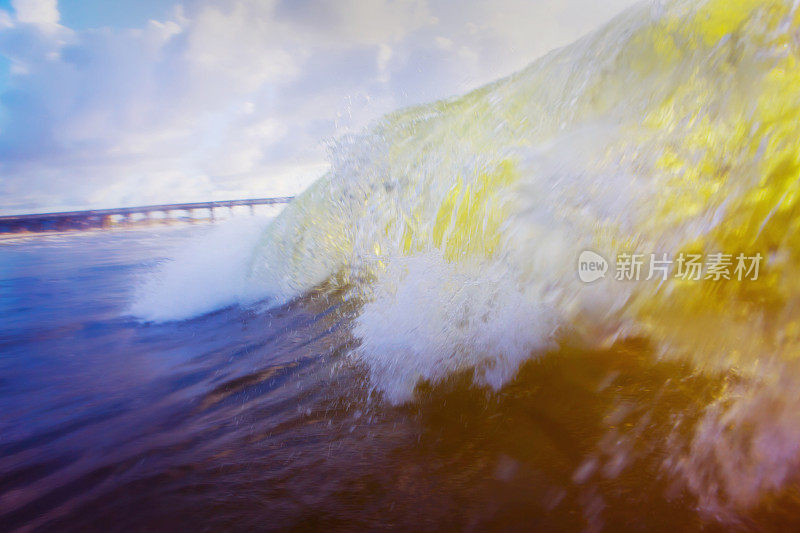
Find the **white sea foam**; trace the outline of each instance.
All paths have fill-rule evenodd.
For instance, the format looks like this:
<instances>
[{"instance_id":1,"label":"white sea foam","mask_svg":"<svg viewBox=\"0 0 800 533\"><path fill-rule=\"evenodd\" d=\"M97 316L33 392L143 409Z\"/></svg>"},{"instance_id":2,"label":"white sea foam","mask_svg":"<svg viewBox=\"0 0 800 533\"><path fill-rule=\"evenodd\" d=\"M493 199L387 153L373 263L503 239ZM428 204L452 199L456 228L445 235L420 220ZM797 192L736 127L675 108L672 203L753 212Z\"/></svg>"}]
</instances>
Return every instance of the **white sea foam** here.
<instances>
[{"instance_id":1,"label":"white sea foam","mask_svg":"<svg viewBox=\"0 0 800 533\"><path fill-rule=\"evenodd\" d=\"M407 258L397 258L375 288L375 298L365 305L357 321L354 333L361 338L360 357L367 364L373 382L390 402L399 402L409 399L419 379L440 380L455 371L471 368L478 369L480 378L497 388L515 374L520 363L535 350L546 348L552 340L556 323L555 312L546 301L538 301L508 284L503 271L479 264L452 264L433 253Z\"/></svg>"},{"instance_id":2,"label":"white sea foam","mask_svg":"<svg viewBox=\"0 0 800 533\"><path fill-rule=\"evenodd\" d=\"M253 216L233 218L214 227L207 233L193 238L183 246L176 249L171 256L138 281L129 313L144 321L162 322L187 319L235 304L247 304L269 296L268 291L255 292L248 282L251 257L260 237L271 218Z\"/></svg>"}]
</instances>

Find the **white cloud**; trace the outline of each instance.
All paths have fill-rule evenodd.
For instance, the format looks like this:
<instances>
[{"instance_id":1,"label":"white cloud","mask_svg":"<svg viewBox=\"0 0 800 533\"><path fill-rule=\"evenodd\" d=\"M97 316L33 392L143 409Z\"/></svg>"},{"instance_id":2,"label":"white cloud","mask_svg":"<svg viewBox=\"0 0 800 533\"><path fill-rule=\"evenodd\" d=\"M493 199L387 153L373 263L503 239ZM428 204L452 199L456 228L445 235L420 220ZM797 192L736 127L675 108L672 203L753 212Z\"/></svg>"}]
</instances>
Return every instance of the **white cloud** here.
<instances>
[{"instance_id":1,"label":"white cloud","mask_svg":"<svg viewBox=\"0 0 800 533\"><path fill-rule=\"evenodd\" d=\"M317 41L324 39L328 45L344 46L389 44L402 39L416 29L437 24L438 20L431 13L427 0L281 0L270 3L275 7L271 11L278 20L290 22L294 29Z\"/></svg>"},{"instance_id":2,"label":"white cloud","mask_svg":"<svg viewBox=\"0 0 800 533\"><path fill-rule=\"evenodd\" d=\"M57 4L57 0L12 0L12 6L15 10L17 20L22 23L40 25L58 25L60 16Z\"/></svg>"},{"instance_id":3,"label":"white cloud","mask_svg":"<svg viewBox=\"0 0 800 533\"><path fill-rule=\"evenodd\" d=\"M478 0L462 2L443 0L188 0L175 6L171 16L136 29L73 30L60 25L56 0L13 0L14 14L0 12L0 53L11 60L10 82L0 96L0 211L30 211L291 193L305 186L325 169L325 142L332 137L358 129L394 108L461 93L522 67L552 47L565 44L609 18L631 0L610 0L601 4L590 0Z\"/></svg>"}]
</instances>

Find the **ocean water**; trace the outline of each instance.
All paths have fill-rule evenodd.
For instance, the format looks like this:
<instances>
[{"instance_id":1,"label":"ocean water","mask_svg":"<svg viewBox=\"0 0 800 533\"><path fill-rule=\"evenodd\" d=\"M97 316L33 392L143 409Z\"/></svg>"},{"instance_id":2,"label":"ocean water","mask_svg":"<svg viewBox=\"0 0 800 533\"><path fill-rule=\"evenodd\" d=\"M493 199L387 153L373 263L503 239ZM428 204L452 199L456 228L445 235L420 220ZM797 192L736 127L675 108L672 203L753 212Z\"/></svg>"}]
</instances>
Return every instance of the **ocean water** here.
<instances>
[{"instance_id":1,"label":"ocean water","mask_svg":"<svg viewBox=\"0 0 800 533\"><path fill-rule=\"evenodd\" d=\"M464 96L396 112L334 146L330 171L272 219L242 218L223 225L26 238L0 243L0 529L216 529L607 530L796 530L800 525L800 196L800 14L798 3L784 0L678 0L640 4L576 43L548 54L522 71ZM586 279L582 256L602 267L598 279ZM686 275L686 258L700 258L698 276ZM739 269L741 260L757 258L759 270ZM640 272L628 269L634 256L645 259ZM657 258L669 267L658 276Z\"/></svg>"},{"instance_id":2,"label":"ocean water","mask_svg":"<svg viewBox=\"0 0 800 533\"><path fill-rule=\"evenodd\" d=\"M234 229L239 236L266 223L255 218L232 221L217 227L188 227L75 234L4 241L0 249L2 292L0 298L0 425L0 530L43 528L53 530L128 530L147 527L266 528L297 523L303 516L313 520L311 501L330 491L313 471L326 457L332 470L353 453L354 443L366 438L363 421L345 406L358 401L337 384L347 375L332 375L331 365L347 347L331 305L304 300L271 311L226 307L191 321L157 324L136 319L129 309L138 296L146 305L146 273L160 270L177 256L210 262L221 254L229 264L235 247L216 248L194 256L198 243L218 243ZM202 278L200 266L192 272L195 290L213 290L214 277ZM169 296L192 306L182 291L191 288L177 279ZM233 273L210 265L215 274ZM309 494L303 498L301 484L308 484ZM285 480L299 473L298 484Z\"/></svg>"},{"instance_id":3,"label":"ocean water","mask_svg":"<svg viewBox=\"0 0 800 533\"><path fill-rule=\"evenodd\" d=\"M368 367L359 361L360 340L353 333L364 310L323 286L276 308L269 300L223 305L213 277L203 277L204 271L236 277L236 268L225 270L214 263L239 263L234 247L220 246L231 234L257 236L270 220L247 217L216 226L192 226L32 237L4 242L0 248L0 343L0 530L256 530L453 529L663 530L708 528L779 529L797 525L797 507L787 478L784 498L735 512L699 507L697 495L669 459L687 454L689 439L715 399L730 385L730 377L699 375L689 362L660 361L647 339L624 339L602 349L564 343L528 359L508 382L497 388L475 379L474 370L456 371L440 382L418 382L412 401L390 401L375 386ZM175 321L154 305L154 282L175 306L196 316ZM182 290L206 291L220 307L208 312ZM765 423L779 431L783 423L767 409ZM174 275L176 268L192 272L191 281ZM159 320L137 317L135 312L160 316Z\"/></svg>"},{"instance_id":4,"label":"ocean water","mask_svg":"<svg viewBox=\"0 0 800 533\"><path fill-rule=\"evenodd\" d=\"M624 525L651 528L700 525L700 518L679 492L664 500L665 483L651 470L658 461L658 439L671 430L662 424L635 444L642 453L608 440L607 429L628 420L640 422L641 410L665 393L676 396L687 414L700 408L684 388L706 392L710 385L678 365L652 366L643 343L622 344L601 352L565 347L545 363L532 361L501 391L473 384L469 374L454 375L443 385L421 387L417 401L398 406L377 397L368 375L352 358L358 343L350 332L358 311L325 289L272 309L267 302L225 306L206 314L181 292L190 288L169 269L181 260L199 270L220 259L236 260L228 248L210 246L225 241L231 233L251 235L269 221L249 218L214 227L181 227L36 237L4 242L0 251L2 297L0 301L0 414L0 529L4 530L297 529L409 528L414 530L548 527L577 529ZM130 314L152 305L151 280L175 284L167 295L201 316L177 321L147 321ZM619 480L593 472L604 445L642 469ZM193 269L194 290L211 290L214 281ZM668 385L677 374L689 383Z\"/></svg>"}]
</instances>

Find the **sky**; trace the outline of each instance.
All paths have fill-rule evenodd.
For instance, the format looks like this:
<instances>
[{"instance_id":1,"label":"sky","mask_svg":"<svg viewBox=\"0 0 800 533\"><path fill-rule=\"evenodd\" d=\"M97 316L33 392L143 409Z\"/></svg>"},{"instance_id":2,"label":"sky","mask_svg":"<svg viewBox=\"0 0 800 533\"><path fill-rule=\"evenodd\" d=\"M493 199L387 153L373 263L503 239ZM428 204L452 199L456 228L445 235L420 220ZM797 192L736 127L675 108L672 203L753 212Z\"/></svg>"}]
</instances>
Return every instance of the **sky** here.
<instances>
[{"instance_id":1,"label":"sky","mask_svg":"<svg viewBox=\"0 0 800 533\"><path fill-rule=\"evenodd\" d=\"M520 69L552 49L568 44L612 18L635 0L300 0L0 0L0 214L8 214L286 195L298 193L326 171L330 140L362 129L386 113L400 108L461 94Z\"/></svg>"}]
</instances>

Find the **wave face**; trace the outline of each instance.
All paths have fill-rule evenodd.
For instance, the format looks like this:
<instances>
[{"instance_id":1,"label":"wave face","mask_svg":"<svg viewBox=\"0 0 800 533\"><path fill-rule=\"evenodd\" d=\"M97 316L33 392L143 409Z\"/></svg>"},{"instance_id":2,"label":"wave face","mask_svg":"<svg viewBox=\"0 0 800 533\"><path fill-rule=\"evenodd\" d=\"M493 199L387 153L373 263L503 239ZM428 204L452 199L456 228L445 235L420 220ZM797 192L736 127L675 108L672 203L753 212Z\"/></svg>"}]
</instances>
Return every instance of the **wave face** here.
<instances>
[{"instance_id":1,"label":"wave face","mask_svg":"<svg viewBox=\"0 0 800 533\"><path fill-rule=\"evenodd\" d=\"M604 350L623 337L642 337L657 348L654 357L688 361L693 371L730 380L708 404L692 435L664 466L694 491L704 508L717 515L731 506L747 506L794 475L800 454L799 279L794 275L800 263L800 16L796 3L779 0L711 0L641 4L575 44L548 54L523 71L464 96L390 114L363 134L344 139L333 151L332 170L280 214L264 233L250 268L249 288L281 302L303 295L323 283L345 288L345 297L360 303L352 330L361 342L357 360L367 368L372 385L393 403L408 401L421 381L436 382L470 368L478 381L499 388L513 378L522 362L569 342ZM622 282L607 277L593 284L582 284L575 271L578 255L588 248L610 259L624 252L761 254L765 259L758 281L681 280Z\"/></svg>"}]
</instances>

